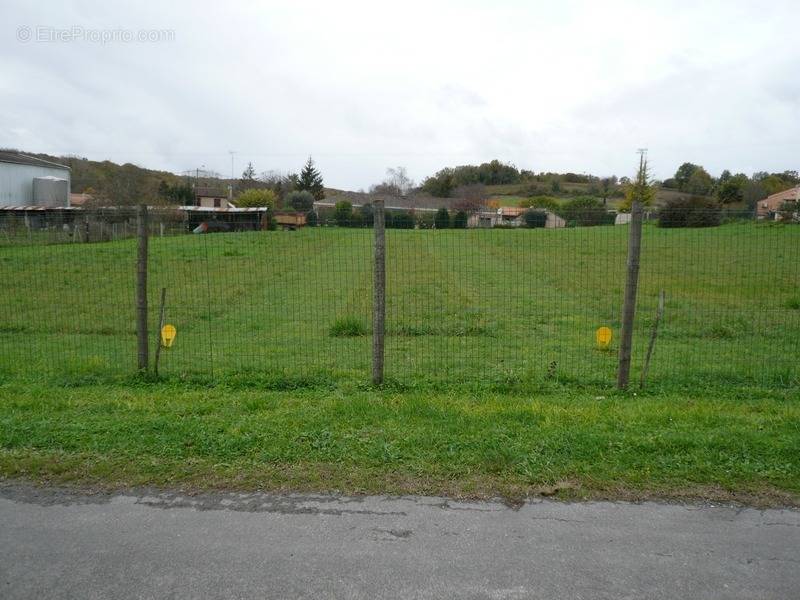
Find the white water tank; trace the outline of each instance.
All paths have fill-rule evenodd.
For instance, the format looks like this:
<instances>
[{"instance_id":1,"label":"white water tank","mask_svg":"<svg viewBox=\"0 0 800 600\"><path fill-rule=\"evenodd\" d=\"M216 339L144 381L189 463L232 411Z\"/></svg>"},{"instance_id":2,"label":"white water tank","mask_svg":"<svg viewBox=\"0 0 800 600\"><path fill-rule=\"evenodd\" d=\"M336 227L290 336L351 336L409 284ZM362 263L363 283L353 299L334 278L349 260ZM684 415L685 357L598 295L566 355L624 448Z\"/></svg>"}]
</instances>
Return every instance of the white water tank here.
<instances>
[{"instance_id":1,"label":"white water tank","mask_svg":"<svg viewBox=\"0 0 800 600\"><path fill-rule=\"evenodd\" d=\"M35 206L56 207L66 207L69 203L69 180L51 176L33 177L33 203Z\"/></svg>"}]
</instances>

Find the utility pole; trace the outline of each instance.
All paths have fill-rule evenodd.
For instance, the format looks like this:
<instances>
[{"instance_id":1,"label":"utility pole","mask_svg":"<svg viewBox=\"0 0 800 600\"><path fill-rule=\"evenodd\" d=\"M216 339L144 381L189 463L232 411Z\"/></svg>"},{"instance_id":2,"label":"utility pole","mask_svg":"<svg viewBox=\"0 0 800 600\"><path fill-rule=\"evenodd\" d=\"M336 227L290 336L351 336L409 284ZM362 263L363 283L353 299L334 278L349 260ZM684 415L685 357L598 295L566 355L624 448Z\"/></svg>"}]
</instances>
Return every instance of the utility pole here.
<instances>
[{"instance_id":1,"label":"utility pole","mask_svg":"<svg viewBox=\"0 0 800 600\"><path fill-rule=\"evenodd\" d=\"M234 170L234 158L237 151L229 150L229 153L231 157L231 180L229 186L229 200L232 200L233 196L233 192Z\"/></svg>"}]
</instances>

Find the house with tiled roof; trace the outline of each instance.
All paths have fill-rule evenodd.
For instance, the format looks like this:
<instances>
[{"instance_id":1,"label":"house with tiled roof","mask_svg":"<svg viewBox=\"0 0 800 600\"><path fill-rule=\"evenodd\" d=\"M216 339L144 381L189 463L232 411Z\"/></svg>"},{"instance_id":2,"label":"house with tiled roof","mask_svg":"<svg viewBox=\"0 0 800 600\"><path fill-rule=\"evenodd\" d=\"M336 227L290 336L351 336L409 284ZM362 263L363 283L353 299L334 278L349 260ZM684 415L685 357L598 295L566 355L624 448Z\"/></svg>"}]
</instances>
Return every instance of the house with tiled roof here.
<instances>
[{"instance_id":1,"label":"house with tiled roof","mask_svg":"<svg viewBox=\"0 0 800 600\"><path fill-rule=\"evenodd\" d=\"M757 215L759 219L773 219L777 218L778 212L783 204L787 202L793 202L800 201L800 185L783 191L773 194L764 199L757 202Z\"/></svg>"}]
</instances>

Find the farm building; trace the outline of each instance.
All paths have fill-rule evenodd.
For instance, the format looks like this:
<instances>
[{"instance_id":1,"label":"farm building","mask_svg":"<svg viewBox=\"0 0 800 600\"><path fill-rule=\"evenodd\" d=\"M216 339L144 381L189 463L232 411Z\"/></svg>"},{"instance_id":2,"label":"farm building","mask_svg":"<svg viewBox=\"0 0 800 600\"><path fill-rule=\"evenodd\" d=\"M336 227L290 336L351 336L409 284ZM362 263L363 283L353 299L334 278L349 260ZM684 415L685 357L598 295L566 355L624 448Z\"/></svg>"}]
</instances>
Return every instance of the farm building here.
<instances>
[{"instance_id":1,"label":"farm building","mask_svg":"<svg viewBox=\"0 0 800 600\"><path fill-rule=\"evenodd\" d=\"M493 210L491 211L482 211L471 214L468 218L467 226L470 228L491 228L501 223L501 218L497 210Z\"/></svg>"},{"instance_id":2,"label":"farm building","mask_svg":"<svg viewBox=\"0 0 800 600\"><path fill-rule=\"evenodd\" d=\"M787 202L800 201L800 185L786 190L773 194L764 199L757 202L757 217L760 219L778 219L778 212L783 204Z\"/></svg>"},{"instance_id":3,"label":"farm building","mask_svg":"<svg viewBox=\"0 0 800 600\"><path fill-rule=\"evenodd\" d=\"M67 166L11 151L0 151L0 206L26 206L65 207L69 206L70 186L70 170Z\"/></svg>"},{"instance_id":4,"label":"farm building","mask_svg":"<svg viewBox=\"0 0 800 600\"><path fill-rule=\"evenodd\" d=\"M524 213L529 209L520 207L501 207L491 211L483 211L470 215L468 222L468 227L473 228L491 228L499 225L517 227L525 226ZM566 226L566 221L551 211L546 211L547 217L545 228L560 228Z\"/></svg>"},{"instance_id":5,"label":"farm building","mask_svg":"<svg viewBox=\"0 0 800 600\"><path fill-rule=\"evenodd\" d=\"M77 206L85 206L93 200L93 196L89 194L85 193L70 193L70 206L76 207Z\"/></svg>"},{"instance_id":6,"label":"farm building","mask_svg":"<svg viewBox=\"0 0 800 600\"><path fill-rule=\"evenodd\" d=\"M264 207L237 208L193 206L188 205L178 207L178 211L182 212L189 231L199 229L198 233L206 231L245 231L260 230L265 226L264 217L269 209ZM201 227L204 223L206 227Z\"/></svg>"},{"instance_id":7,"label":"farm building","mask_svg":"<svg viewBox=\"0 0 800 600\"><path fill-rule=\"evenodd\" d=\"M232 208L233 206L229 201L227 193L223 189L201 186L195 187L195 205L199 207L212 208Z\"/></svg>"}]
</instances>

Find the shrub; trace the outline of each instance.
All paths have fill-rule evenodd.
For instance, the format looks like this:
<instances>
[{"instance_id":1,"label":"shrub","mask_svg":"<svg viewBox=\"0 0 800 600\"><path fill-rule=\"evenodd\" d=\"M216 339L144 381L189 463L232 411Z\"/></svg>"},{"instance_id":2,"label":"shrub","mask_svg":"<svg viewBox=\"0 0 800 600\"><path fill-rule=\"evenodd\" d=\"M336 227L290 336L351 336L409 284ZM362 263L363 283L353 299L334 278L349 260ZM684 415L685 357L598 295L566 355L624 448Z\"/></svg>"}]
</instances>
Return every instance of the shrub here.
<instances>
[{"instance_id":1,"label":"shrub","mask_svg":"<svg viewBox=\"0 0 800 600\"><path fill-rule=\"evenodd\" d=\"M277 200L277 196L272 190L264 189L257 189L253 188L243 192L237 197L235 202L236 206L241 208L260 207L265 207L274 208Z\"/></svg>"},{"instance_id":2,"label":"shrub","mask_svg":"<svg viewBox=\"0 0 800 600\"><path fill-rule=\"evenodd\" d=\"M306 225L310 227L316 227L318 224L318 218L317 214L314 210L310 210L306 216Z\"/></svg>"},{"instance_id":3,"label":"shrub","mask_svg":"<svg viewBox=\"0 0 800 600\"><path fill-rule=\"evenodd\" d=\"M547 214L545 211L529 209L524 212L523 217L526 227L531 228L543 228L546 226L547 218Z\"/></svg>"},{"instance_id":4,"label":"shrub","mask_svg":"<svg viewBox=\"0 0 800 600\"><path fill-rule=\"evenodd\" d=\"M466 212L461 210L454 215L453 222L453 228L459 229L463 229L467 227L468 221L468 216Z\"/></svg>"},{"instance_id":5,"label":"shrub","mask_svg":"<svg viewBox=\"0 0 800 600\"><path fill-rule=\"evenodd\" d=\"M337 225L341 227L345 227L351 225L353 213L351 203L346 201L340 201L335 204L334 215L334 219Z\"/></svg>"},{"instance_id":6,"label":"shrub","mask_svg":"<svg viewBox=\"0 0 800 600\"><path fill-rule=\"evenodd\" d=\"M361 211L354 211L351 213L350 222L346 226L358 228L364 227L365 223Z\"/></svg>"},{"instance_id":7,"label":"shrub","mask_svg":"<svg viewBox=\"0 0 800 600\"><path fill-rule=\"evenodd\" d=\"M433 229L435 220L435 213L427 211L419 211L416 216L416 224L418 228L423 229Z\"/></svg>"},{"instance_id":8,"label":"shrub","mask_svg":"<svg viewBox=\"0 0 800 600\"><path fill-rule=\"evenodd\" d=\"M302 212L308 212L312 210L315 199L311 192L304 190L299 191L293 191L286 195L284 202L284 206L291 206L294 210Z\"/></svg>"},{"instance_id":9,"label":"shrub","mask_svg":"<svg viewBox=\"0 0 800 600\"><path fill-rule=\"evenodd\" d=\"M720 225L722 218L722 210L720 205L714 200L710 198L694 197L682 197L669 200L658 212L658 226L663 227L675 228L684 227L711 227Z\"/></svg>"},{"instance_id":10,"label":"shrub","mask_svg":"<svg viewBox=\"0 0 800 600\"><path fill-rule=\"evenodd\" d=\"M415 223L413 217L407 212L399 212L391 213L387 212L386 217L386 228L407 229L414 229ZM391 215L391 218L388 216Z\"/></svg>"},{"instance_id":11,"label":"shrub","mask_svg":"<svg viewBox=\"0 0 800 600\"><path fill-rule=\"evenodd\" d=\"M436 229L445 229L449 228L450 224L450 217L447 208L442 207L437 211L435 215L434 224Z\"/></svg>"},{"instance_id":12,"label":"shrub","mask_svg":"<svg viewBox=\"0 0 800 600\"><path fill-rule=\"evenodd\" d=\"M360 222L360 226L368 227L372 227L374 224L374 209L371 203L364 203L359 209Z\"/></svg>"},{"instance_id":13,"label":"shrub","mask_svg":"<svg viewBox=\"0 0 800 600\"><path fill-rule=\"evenodd\" d=\"M520 206L524 208L538 208L548 210L556 213L560 206L560 204L556 198L540 195L521 201Z\"/></svg>"},{"instance_id":14,"label":"shrub","mask_svg":"<svg viewBox=\"0 0 800 600\"><path fill-rule=\"evenodd\" d=\"M363 323L359 318L352 316L344 316L336 319L329 330L329 335L332 337L357 337L367 335L367 329Z\"/></svg>"},{"instance_id":15,"label":"shrub","mask_svg":"<svg viewBox=\"0 0 800 600\"><path fill-rule=\"evenodd\" d=\"M782 203L779 209L780 221L788 223L795 223L800 222L800 201L789 201Z\"/></svg>"},{"instance_id":16,"label":"shrub","mask_svg":"<svg viewBox=\"0 0 800 600\"><path fill-rule=\"evenodd\" d=\"M601 201L595 198L585 196L570 200L566 202L558 208L556 212L567 221L568 225L588 226L614 224L615 219L615 215L607 210Z\"/></svg>"}]
</instances>

